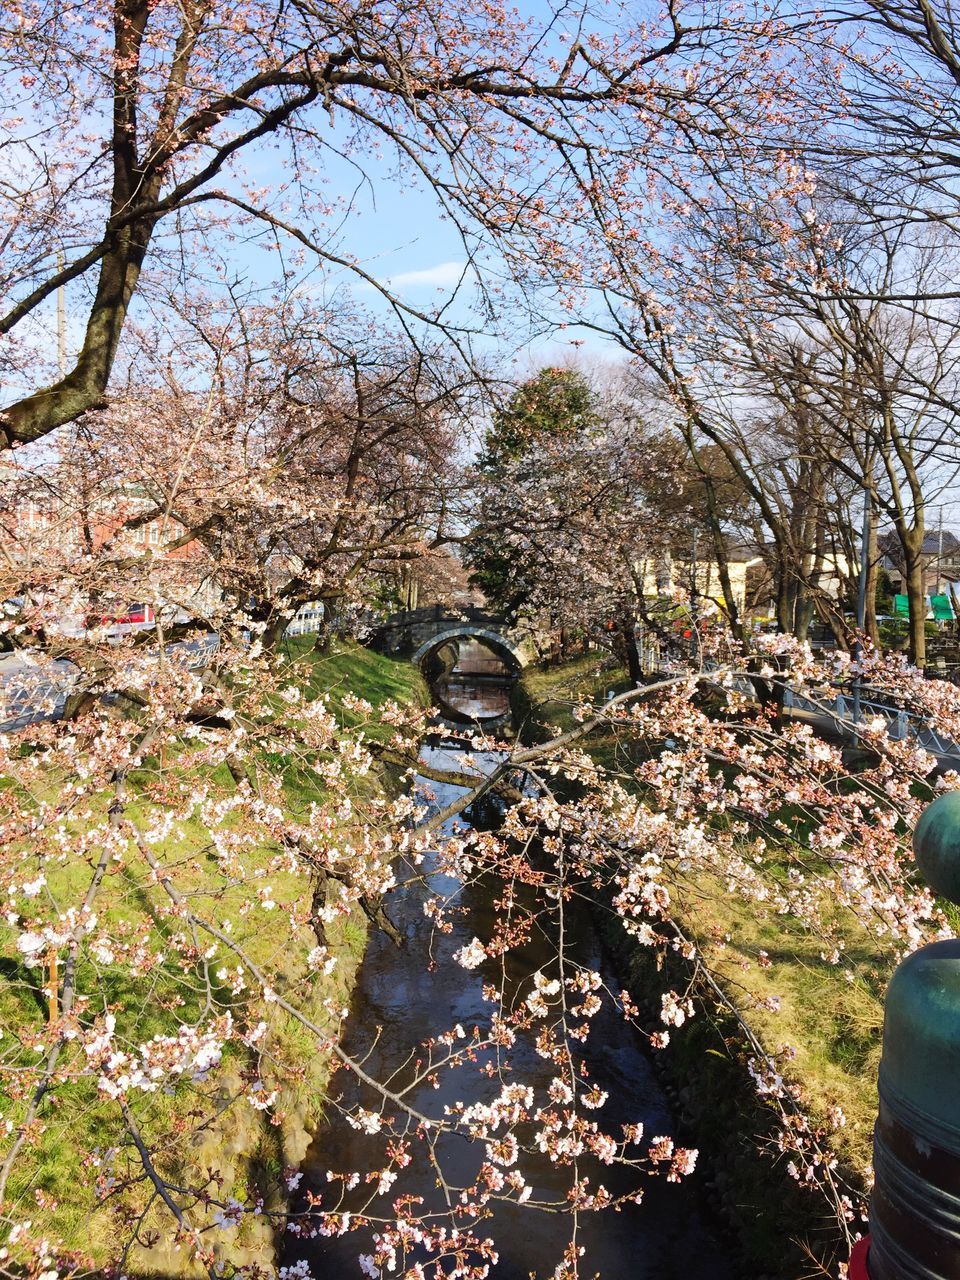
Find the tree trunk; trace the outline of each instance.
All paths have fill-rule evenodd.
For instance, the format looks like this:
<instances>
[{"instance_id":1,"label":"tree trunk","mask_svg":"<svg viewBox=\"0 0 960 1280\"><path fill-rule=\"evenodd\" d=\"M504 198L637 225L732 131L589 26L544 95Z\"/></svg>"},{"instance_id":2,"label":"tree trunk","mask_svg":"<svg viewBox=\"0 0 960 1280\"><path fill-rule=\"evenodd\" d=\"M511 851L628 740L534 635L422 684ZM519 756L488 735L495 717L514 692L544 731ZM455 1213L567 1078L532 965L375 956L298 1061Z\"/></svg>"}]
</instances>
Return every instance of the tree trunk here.
<instances>
[{"instance_id":1,"label":"tree trunk","mask_svg":"<svg viewBox=\"0 0 960 1280\"><path fill-rule=\"evenodd\" d=\"M627 665L627 670L632 686L643 685L644 679L644 665L640 658L640 645L636 643L636 621L632 614L627 614L621 623L620 634Z\"/></svg>"},{"instance_id":2,"label":"tree trunk","mask_svg":"<svg viewBox=\"0 0 960 1280\"><path fill-rule=\"evenodd\" d=\"M713 500L711 496L708 512L722 595L725 603L728 621L733 638L743 647L745 641L744 628L730 576L726 544L719 521L713 514Z\"/></svg>"},{"instance_id":3,"label":"tree trunk","mask_svg":"<svg viewBox=\"0 0 960 1280\"><path fill-rule=\"evenodd\" d=\"M330 648L332 637L331 619L329 610L324 604L322 616L316 632L313 646L315 651L320 654L326 654Z\"/></svg>"},{"instance_id":4,"label":"tree trunk","mask_svg":"<svg viewBox=\"0 0 960 1280\"><path fill-rule=\"evenodd\" d=\"M874 647L879 649L879 631L877 619L877 593L879 570L878 524L875 512L871 508L867 544L867 563L865 631Z\"/></svg>"},{"instance_id":5,"label":"tree trunk","mask_svg":"<svg viewBox=\"0 0 960 1280\"><path fill-rule=\"evenodd\" d=\"M800 640L805 640L808 635L810 626L815 616L814 602L811 593L803 589L799 589L795 601L793 635Z\"/></svg>"},{"instance_id":6,"label":"tree trunk","mask_svg":"<svg viewBox=\"0 0 960 1280\"><path fill-rule=\"evenodd\" d=\"M268 652L274 652L282 641L289 623L289 618L275 615L267 624L262 634L262 645L264 650Z\"/></svg>"},{"instance_id":7,"label":"tree trunk","mask_svg":"<svg viewBox=\"0 0 960 1280\"><path fill-rule=\"evenodd\" d=\"M850 629L846 620L840 611L840 605L835 606L831 601L822 598L818 607L818 614L829 628L839 651L846 653L850 651Z\"/></svg>"},{"instance_id":8,"label":"tree trunk","mask_svg":"<svg viewBox=\"0 0 960 1280\"><path fill-rule=\"evenodd\" d=\"M642 685L644 674L636 633L635 622L631 619L624 622L622 629L622 635L630 680L634 687Z\"/></svg>"},{"instance_id":9,"label":"tree trunk","mask_svg":"<svg viewBox=\"0 0 960 1280\"><path fill-rule=\"evenodd\" d=\"M925 663L925 624L926 614L925 581L921 551L911 549L906 556L906 568L905 572L909 612L909 640L908 655L911 663L921 669Z\"/></svg>"},{"instance_id":10,"label":"tree trunk","mask_svg":"<svg viewBox=\"0 0 960 1280\"><path fill-rule=\"evenodd\" d=\"M786 566L782 558L778 556L775 585L776 589L776 617L778 629L782 634L790 634L793 629L793 599L791 594L788 574Z\"/></svg>"}]
</instances>

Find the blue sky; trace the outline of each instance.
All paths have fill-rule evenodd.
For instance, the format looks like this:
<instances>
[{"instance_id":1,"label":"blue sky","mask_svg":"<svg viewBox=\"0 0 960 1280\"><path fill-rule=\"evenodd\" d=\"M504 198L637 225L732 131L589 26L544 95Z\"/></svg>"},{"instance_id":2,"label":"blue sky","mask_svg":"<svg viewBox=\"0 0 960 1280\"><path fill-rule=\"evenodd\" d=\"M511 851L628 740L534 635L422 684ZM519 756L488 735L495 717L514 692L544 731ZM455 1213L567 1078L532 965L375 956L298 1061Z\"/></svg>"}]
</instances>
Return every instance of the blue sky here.
<instances>
[{"instance_id":1,"label":"blue sky","mask_svg":"<svg viewBox=\"0 0 960 1280\"><path fill-rule=\"evenodd\" d=\"M611 357L615 349L587 332L559 331L551 338L538 337L531 345L525 316L506 302L494 317L477 315L476 279L468 260L468 252L454 223L444 216L439 199L407 160L404 171L398 174L394 157L363 156L365 179L359 186L354 165L329 154L326 176L333 196L350 197L350 213L341 221L333 247L339 255L356 259L365 272L390 288L406 303L426 312L449 301L445 320L487 333L486 345L521 358L532 345L531 359L541 362L557 359L576 349L570 342L575 338ZM307 261L296 287L330 299L338 289L348 289L364 308L388 318L391 307L375 288L344 268L318 263L314 257ZM266 286L277 268L276 256L251 247L233 252L233 261ZM276 152L268 152L258 159L255 177L273 185L282 173L271 172L270 165L279 164Z\"/></svg>"},{"instance_id":2,"label":"blue sky","mask_svg":"<svg viewBox=\"0 0 960 1280\"><path fill-rule=\"evenodd\" d=\"M329 225L337 229L329 247L344 256L355 258L367 273L386 284L413 307L428 311L449 300L447 320L483 332L477 343L485 352L516 361L522 371L543 363L559 362L578 349L573 343L584 342L581 351L611 359L620 358L619 348L586 331L550 329L533 339L523 313L505 301L493 317L477 315L474 280L463 277L468 256L455 225L442 217L437 198L406 160L406 169L398 173L395 156L355 155L351 163L327 151L322 165L331 200L351 198L348 211ZM287 286L329 301L346 288L364 308L388 320L390 308L374 287L356 279L350 271L308 259ZM284 249L284 259L254 242L224 246L232 275L242 282L241 291L270 293L282 267L289 264L289 246ZM244 158L249 181L269 191L282 189L287 177L284 151L269 146ZM40 318L51 348L55 342L55 310L51 304ZM68 330L74 348L80 336L81 306L71 318ZM326 136L336 146L339 130L335 125ZM544 12L547 7L535 1L527 10ZM327 131L322 114L314 122L320 131Z\"/></svg>"}]
</instances>

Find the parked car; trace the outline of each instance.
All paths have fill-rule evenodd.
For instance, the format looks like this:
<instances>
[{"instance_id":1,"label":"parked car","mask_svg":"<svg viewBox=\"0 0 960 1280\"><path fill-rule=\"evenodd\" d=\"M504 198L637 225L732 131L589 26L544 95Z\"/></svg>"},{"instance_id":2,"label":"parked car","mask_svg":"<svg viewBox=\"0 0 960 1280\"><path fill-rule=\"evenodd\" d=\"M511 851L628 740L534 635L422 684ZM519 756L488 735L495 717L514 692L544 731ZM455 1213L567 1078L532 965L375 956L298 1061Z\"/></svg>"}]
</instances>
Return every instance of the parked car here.
<instances>
[{"instance_id":1,"label":"parked car","mask_svg":"<svg viewBox=\"0 0 960 1280\"><path fill-rule=\"evenodd\" d=\"M135 602L118 608L116 613L98 613L88 614L83 621L86 628L126 626L151 624L155 621L155 614L152 606L144 602Z\"/></svg>"}]
</instances>

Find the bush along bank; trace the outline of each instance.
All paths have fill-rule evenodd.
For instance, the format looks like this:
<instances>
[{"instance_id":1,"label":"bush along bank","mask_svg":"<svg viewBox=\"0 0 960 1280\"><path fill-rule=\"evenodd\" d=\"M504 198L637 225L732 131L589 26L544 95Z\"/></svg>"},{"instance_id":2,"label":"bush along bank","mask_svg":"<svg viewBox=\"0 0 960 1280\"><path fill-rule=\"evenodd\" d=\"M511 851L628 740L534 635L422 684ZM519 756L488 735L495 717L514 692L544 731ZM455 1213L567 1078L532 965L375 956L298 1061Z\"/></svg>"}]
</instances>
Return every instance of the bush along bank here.
<instances>
[{"instance_id":1,"label":"bush along bank","mask_svg":"<svg viewBox=\"0 0 960 1280\"><path fill-rule=\"evenodd\" d=\"M834 1206L796 1179L781 1137L785 1123L812 1124L836 1155L836 1167L830 1172L839 1202L849 1186L863 1188L876 1102L875 1073L881 1027L885 961L870 938L849 936L849 954L858 976L823 962L817 940L789 920L740 900L720 883L680 883L685 873L678 868L676 883L684 911L673 910L678 933L690 943L665 950L643 945L624 928L606 889L593 897L599 932L645 1027L662 1029L662 996L669 989L694 1002L695 1014L670 1027L667 1046L653 1050L653 1061L682 1124L681 1141L700 1150L696 1175L738 1255L742 1274L756 1280L797 1280L797 1276L835 1275L850 1252ZM517 723L526 742L540 741L577 723L575 708L585 699L595 705L627 686L625 673L592 655L555 668L526 671L516 695ZM629 787L633 766L660 746L637 743L602 727L577 746ZM784 1086L777 1099L764 1093L773 1068ZM775 879L783 870L774 864L767 872ZM567 783L566 798L575 799L574 787Z\"/></svg>"},{"instance_id":2,"label":"bush along bank","mask_svg":"<svg viewBox=\"0 0 960 1280\"><path fill-rule=\"evenodd\" d=\"M30 919L0 924L0 1022L6 1061L52 1041L61 1042L60 1069L30 1115L31 1093L0 1089L1 1162L21 1132L26 1134L8 1178L3 1211L14 1227L8 1265L23 1239L49 1238L77 1273L99 1272L125 1239L125 1275L193 1276L251 1266L273 1273L277 1228L322 1109L332 1055L325 1043L336 1040L376 906L337 878L337 867L363 855L363 844L393 825L390 808L406 791L401 769L379 763L373 747L404 732L413 752L428 694L416 670L344 641L319 654L306 637L285 650L278 695L243 740L253 746L214 765L198 739L185 738L138 757L124 779L124 826L112 821L111 796L86 785L85 806L74 806L61 831L62 845L96 848L110 839L115 864L102 878L73 981L82 998L67 1017L49 998L49 972L22 947L41 927ZM45 812L76 782L48 759L30 775L39 812ZM90 868L46 853L42 891L56 901L69 900L72 882ZM19 764L40 758L35 743L24 742L0 788L10 792L20 784ZM176 1223L159 1187L168 1188L187 1226ZM151 1085L152 1062L167 1069L161 1084ZM348 771L340 768L339 754L361 761ZM35 836L23 856L36 857ZM10 1028L24 1029L14 1045Z\"/></svg>"}]
</instances>

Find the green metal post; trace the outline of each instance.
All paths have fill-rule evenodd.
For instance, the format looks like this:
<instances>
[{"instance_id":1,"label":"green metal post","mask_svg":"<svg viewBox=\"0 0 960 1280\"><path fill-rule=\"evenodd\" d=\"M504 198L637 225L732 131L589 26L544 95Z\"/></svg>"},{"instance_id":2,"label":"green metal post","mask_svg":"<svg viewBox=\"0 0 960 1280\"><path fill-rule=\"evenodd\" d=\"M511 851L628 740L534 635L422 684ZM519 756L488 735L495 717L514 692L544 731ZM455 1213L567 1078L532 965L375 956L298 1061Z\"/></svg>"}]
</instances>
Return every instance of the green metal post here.
<instances>
[{"instance_id":1,"label":"green metal post","mask_svg":"<svg viewBox=\"0 0 960 1280\"><path fill-rule=\"evenodd\" d=\"M947 939L920 948L900 964L893 975L886 998L882 1056L879 1078L879 1112L874 1135L875 1184L871 1202L871 1234L867 1266L870 1280L956 1280L960 1275L960 939ZM923 812L914 836L914 849L919 869L934 893L960 905L960 790L941 795Z\"/></svg>"}]
</instances>

